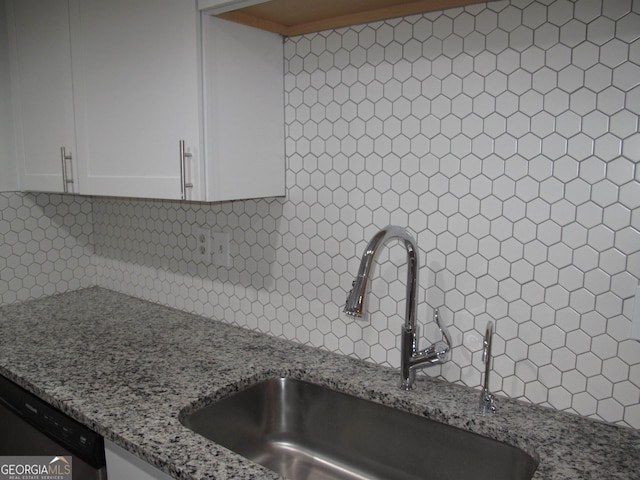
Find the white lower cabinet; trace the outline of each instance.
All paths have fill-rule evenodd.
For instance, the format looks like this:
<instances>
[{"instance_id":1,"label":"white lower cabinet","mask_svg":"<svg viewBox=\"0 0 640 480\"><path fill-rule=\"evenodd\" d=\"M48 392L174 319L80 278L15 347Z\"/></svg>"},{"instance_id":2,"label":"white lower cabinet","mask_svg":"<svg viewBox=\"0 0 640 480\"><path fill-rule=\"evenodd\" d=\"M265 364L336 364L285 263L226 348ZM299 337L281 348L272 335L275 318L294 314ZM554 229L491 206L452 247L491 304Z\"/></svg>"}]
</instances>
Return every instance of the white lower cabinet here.
<instances>
[{"instance_id":1,"label":"white lower cabinet","mask_svg":"<svg viewBox=\"0 0 640 480\"><path fill-rule=\"evenodd\" d=\"M105 454L108 480L172 480L170 476L142 460L105 438Z\"/></svg>"},{"instance_id":2,"label":"white lower cabinet","mask_svg":"<svg viewBox=\"0 0 640 480\"><path fill-rule=\"evenodd\" d=\"M23 190L67 191L79 194L214 201L284 195L284 110L282 38L274 34L217 19L199 11L194 0L10 0L9 30L13 40L12 84L18 134L20 185Z\"/></svg>"}]
</instances>

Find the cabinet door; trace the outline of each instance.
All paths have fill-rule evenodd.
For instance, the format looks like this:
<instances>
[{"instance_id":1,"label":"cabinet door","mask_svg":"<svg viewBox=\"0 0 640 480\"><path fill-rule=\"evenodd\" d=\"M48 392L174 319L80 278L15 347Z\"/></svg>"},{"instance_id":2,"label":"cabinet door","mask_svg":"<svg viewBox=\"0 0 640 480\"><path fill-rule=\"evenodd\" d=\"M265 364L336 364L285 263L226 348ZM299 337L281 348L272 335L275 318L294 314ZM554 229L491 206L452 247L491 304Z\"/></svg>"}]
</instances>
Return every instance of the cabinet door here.
<instances>
[{"instance_id":1,"label":"cabinet door","mask_svg":"<svg viewBox=\"0 0 640 480\"><path fill-rule=\"evenodd\" d=\"M8 2L7 7L12 79L13 115L15 128L16 148L21 190L64 192L61 157L61 149L65 148L67 154L76 157L73 101L68 0L14 0ZM68 174L72 178L72 164L67 161ZM69 191L73 192L78 185L68 183Z\"/></svg>"},{"instance_id":2,"label":"cabinet door","mask_svg":"<svg viewBox=\"0 0 640 480\"><path fill-rule=\"evenodd\" d=\"M279 35L203 14L203 51L205 126L205 173L207 189L207 201L217 201L285 195L284 110L283 40Z\"/></svg>"},{"instance_id":3,"label":"cabinet door","mask_svg":"<svg viewBox=\"0 0 640 480\"><path fill-rule=\"evenodd\" d=\"M0 27L0 173L0 192L18 190L17 174L14 150L14 143L10 93L11 93L9 70L8 37L5 28ZM5 0L0 0L0 26L6 25L6 15Z\"/></svg>"},{"instance_id":4,"label":"cabinet door","mask_svg":"<svg viewBox=\"0 0 640 480\"><path fill-rule=\"evenodd\" d=\"M105 455L108 479L113 480L171 480L171 477L105 438Z\"/></svg>"},{"instance_id":5,"label":"cabinet door","mask_svg":"<svg viewBox=\"0 0 640 480\"><path fill-rule=\"evenodd\" d=\"M200 148L199 16L194 0L70 0L71 9L72 50L79 154L83 160L78 168L82 194L180 199L181 195L180 142L184 140L185 148L192 156L187 161L187 180L195 185L186 198L198 199L200 194Z\"/></svg>"}]
</instances>

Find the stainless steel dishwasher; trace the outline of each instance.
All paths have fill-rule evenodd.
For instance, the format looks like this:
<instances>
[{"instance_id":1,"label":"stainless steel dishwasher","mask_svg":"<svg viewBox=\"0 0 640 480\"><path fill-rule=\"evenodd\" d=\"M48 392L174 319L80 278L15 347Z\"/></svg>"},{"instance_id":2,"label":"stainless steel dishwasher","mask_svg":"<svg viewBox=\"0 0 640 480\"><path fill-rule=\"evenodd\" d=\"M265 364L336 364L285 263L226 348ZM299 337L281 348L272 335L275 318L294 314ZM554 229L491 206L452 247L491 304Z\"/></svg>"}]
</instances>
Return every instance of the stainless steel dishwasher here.
<instances>
[{"instance_id":1,"label":"stainless steel dishwasher","mask_svg":"<svg viewBox=\"0 0 640 480\"><path fill-rule=\"evenodd\" d=\"M104 442L101 436L59 411L4 377L0 376L0 457L29 457L34 456L71 457L71 474L73 480L103 480L107 479L104 452Z\"/></svg>"}]
</instances>

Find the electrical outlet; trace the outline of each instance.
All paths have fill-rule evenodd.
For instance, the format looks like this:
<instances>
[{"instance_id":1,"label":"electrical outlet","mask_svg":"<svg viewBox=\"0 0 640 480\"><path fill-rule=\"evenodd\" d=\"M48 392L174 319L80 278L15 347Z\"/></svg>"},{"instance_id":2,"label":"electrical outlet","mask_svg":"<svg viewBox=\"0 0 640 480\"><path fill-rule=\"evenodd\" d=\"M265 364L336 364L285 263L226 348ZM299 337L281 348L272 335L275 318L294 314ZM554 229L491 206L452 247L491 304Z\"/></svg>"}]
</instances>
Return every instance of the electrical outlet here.
<instances>
[{"instance_id":1,"label":"electrical outlet","mask_svg":"<svg viewBox=\"0 0 640 480\"><path fill-rule=\"evenodd\" d=\"M231 258L229 249L230 241L230 234L223 232L213 232L213 263L217 266L229 268L231 267Z\"/></svg>"},{"instance_id":2,"label":"electrical outlet","mask_svg":"<svg viewBox=\"0 0 640 480\"><path fill-rule=\"evenodd\" d=\"M211 254L211 234L209 228L196 227L192 230L196 238L196 248L193 254L193 259L197 262L202 262L206 264L210 264L212 255Z\"/></svg>"}]
</instances>

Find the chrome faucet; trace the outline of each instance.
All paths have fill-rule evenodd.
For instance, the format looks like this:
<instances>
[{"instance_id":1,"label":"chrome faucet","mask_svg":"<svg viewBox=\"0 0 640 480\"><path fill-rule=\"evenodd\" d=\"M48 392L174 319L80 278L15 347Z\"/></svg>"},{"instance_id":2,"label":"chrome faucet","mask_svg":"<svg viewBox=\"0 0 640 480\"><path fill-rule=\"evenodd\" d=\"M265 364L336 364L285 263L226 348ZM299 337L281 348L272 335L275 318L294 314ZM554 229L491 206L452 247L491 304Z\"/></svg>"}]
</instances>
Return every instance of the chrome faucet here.
<instances>
[{"instance_id":1,"label":"chrome faucet","mask_svg":"<svg viewBox=\"0 0 640 480\"><path fill-rule=\"evenodd\" d=\"M365 298L368 282L374 262L381 246L391 239L397 239L403 241L407 254L407 264L406 305L405 321L401 333L401 377L400 388L407 391L415 389L415 373L416 369L445 362L452 347L451 338L446 327L441 324L438 311L434 315L434 319L444 339L423 350L418 350L418 335L416 323L416 318L419 262L416 242L406 229L396 226L389 226L376 233L369 243L362 257L357 275L352 284L352 288L347 297L344 312L355 317L362 317L365 310Z\"/></svg>"},{"instance_id":2,"label":"chrome faucet","mask_svg":"<svg viewBox=\"0 0 640 480\"><path fill-rule=\"evenodd\" d=\"M496 413L497 408L494 395L489 390L489 377L491 366L491 362L492 358L491 354L492 338L494 329L492 320L487 323L486 331L483 342L483 348L482 361L485 366L484 381L480 396L478 408L479 413L483 415L489 412Z\"/></svg>"}]
</instances>

